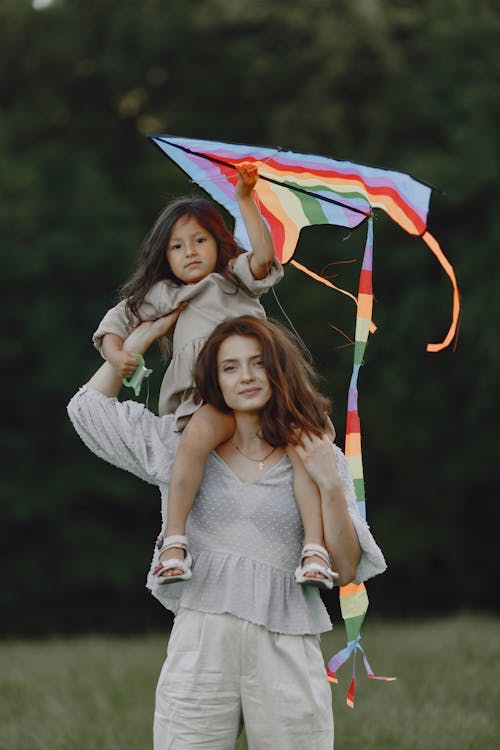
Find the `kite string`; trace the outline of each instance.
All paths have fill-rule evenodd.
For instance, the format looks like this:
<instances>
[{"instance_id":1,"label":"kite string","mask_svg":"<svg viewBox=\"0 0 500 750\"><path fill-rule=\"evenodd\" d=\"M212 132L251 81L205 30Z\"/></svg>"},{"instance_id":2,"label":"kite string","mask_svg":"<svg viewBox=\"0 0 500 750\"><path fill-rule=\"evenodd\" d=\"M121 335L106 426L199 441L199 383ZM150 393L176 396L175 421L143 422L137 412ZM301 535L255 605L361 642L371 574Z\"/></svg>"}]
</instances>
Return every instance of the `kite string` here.
<instances>
[{"instance_id":1,"label":"kite string","mask_svg":"<svg viewBox=\"0 0 500 750\"><path fill-rule=\"evenodd\" d=\"M300 334L287 311L279 298L274 286L271 288L274 299L280 311L294 335L297 341L310 363L313 361L313 355ZM310 276L314 279L323 283L331 288L348 296L357 304L357 299L353 294L334 285L330 281L319 275L314 273L293 259L290 264L294 266L299 270ZM196 183L207 182L226 182L227 178L221 174L221 177L201 179L196 180ZM256 190L253 196L262 217L262 206L260 198ZM274 154L260 161L261 164L273 158ZM352 341L346 334L340 331L348 341L350 346ZM269 275L272 266L268 266L267 271ZM376 329L372 322L373 333ZM263 237L264 229L262 226L261 231ZM339 331L336 327L332 325L335 330ZM195 180L190 181L195 185Z\"/></svg>"},{"instance_id":2,"label":"kite string","mask_svg":"<svg viewBox=\"0 0 500 750\"><path fill-rule=\"evenodd\" d=\"M307 354L307 358L310 364L313 362L313 356L310 350L300 335L286 311L280 301L274 287L272 287L272 292L275 300L281 312L285 318L294 335L299 343L305 354Z\"/></svg>"},{"instance_id":3,"label":"kite string","mask_svg":"<svg viewBox=\"0 0 500 750\"><path fill-rule=\"evenodd\" d=\"M295 336L303 351L307 356L309 363L313 363L313 356L309 348L299 333L280 300L277 294L275 287L271 288L273 296L278 307ZM357 306L358 299L348 291L334 285L327 279L321 275L316 274L306 267L294 260L290 260L290 265L292 265L315 280L321 282L327 286L346 295L352 299ZM344 336L349 343L338 347L339 348L354 345L352 339L340 329L330 323L329 325ZM260 197L256 191L253 195L262 217ZM373 333L378 329L372 321L370 321L370 332ZM270 272L270 266L266 271ZM262 227L262 234L264 230Z\"/></svg>"},{"instance_id":4,"label":"kite string","mask_svg":"<svg viewBox=\"0 0 500 750\"><path fill-rule=\"evenodd\" d=\"M307 358L310 365L313 361L313 356L310 350L301 336L295 326L280 300L278 296L274 284L271 288L273 296L278 307L288 324L296 339ZM254 199L261 215L263 220L261 199L256 191L254 193ZM267 271L269 275L271 270L271 266L268 266ZM261 228L262 237L264 233L264 225Z\"/></svg>"},{"instance_id":5,"label":"kite string","mask_svg":"<svg viewBox=\"0 0 500 750\"><path fill-rule=\"evenodd\" d=\"M146 392L145 407L148 411L149 409L149 402L150 392L149 377L146 381Z\"/></svg>"}]
</instances>

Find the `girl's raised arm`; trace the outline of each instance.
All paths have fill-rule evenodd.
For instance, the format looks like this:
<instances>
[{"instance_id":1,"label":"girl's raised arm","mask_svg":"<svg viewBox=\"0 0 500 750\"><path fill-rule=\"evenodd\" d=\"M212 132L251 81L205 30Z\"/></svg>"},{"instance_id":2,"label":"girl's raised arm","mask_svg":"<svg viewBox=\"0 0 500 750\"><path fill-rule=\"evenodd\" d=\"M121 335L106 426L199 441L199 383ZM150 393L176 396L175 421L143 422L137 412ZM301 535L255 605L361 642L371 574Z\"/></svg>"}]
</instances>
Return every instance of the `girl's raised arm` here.
<instances>
[{"instance_id":1,"label":"girl's raised arm","mask_svg":"<svg viewBox=\"0 0 500 750\"><path fill-rule=\"evenodd\" d=\"M255 279L261 279L267 276L275 258L275 251L269 229L264 221L258 208L252 198L252 192L258 180L258 169L252 164L243 163L236 167L238 172L238 182L236 188L236 196L242 217L250 240L251 248L253 252L250 261L250 268Z\"/></svg>"}]
</instances>

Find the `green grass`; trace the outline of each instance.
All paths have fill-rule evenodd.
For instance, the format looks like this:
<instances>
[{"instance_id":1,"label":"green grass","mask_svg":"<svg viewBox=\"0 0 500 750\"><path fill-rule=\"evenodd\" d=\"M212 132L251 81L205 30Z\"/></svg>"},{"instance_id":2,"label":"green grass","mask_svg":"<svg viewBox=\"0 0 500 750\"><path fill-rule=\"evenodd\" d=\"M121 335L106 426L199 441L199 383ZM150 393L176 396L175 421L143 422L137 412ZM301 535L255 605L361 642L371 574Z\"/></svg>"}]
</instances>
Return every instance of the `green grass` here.
<instances>
[{"instance_id":1,"label":"green grass","mask_svg":"<svg viewBox=\"0 0 500 750\"><path fill-rule=\"evenodd\" d=\"M397 682L385 683L366 679L360 660L355 710L345 706L345 696L350 677L350 666L344 666L339 674L340 684L332 687L334 698L336 745L339 750L496 750L500 745L500 684L497 673L500 662L499 618L464 615L454 618L407 623L369 622L365 629L364 645L373 668L383 674L399 676ZM152 746L152 716L155 684L165 653L166 635L128 638L91 636L68 639L0 643L0 750L149 750ZM339 627L323 643L325 655L329 656L343 645L343 629ZM246 748L244 737L238 745L238 750Z\"/></svg>"}]
</instances>

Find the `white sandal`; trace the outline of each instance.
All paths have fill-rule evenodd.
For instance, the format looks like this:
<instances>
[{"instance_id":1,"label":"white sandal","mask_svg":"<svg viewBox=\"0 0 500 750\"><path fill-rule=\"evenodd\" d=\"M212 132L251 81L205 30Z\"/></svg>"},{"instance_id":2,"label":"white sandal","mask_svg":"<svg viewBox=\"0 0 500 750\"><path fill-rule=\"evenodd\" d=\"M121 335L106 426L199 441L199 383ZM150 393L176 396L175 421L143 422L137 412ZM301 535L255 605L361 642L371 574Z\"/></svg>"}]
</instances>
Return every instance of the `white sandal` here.
<instances>
[{"instance_id":1,"label":"white sandal","mask_svg":"<svg viewBox=\"0 0 500 750\"><path fill-rule=\"evenodd\" d=\"M332 570L330 557L327 551L322 545L314 544L305 544L302 550L300 565L296 568L295 575L296 582L302 585L317 586L315 587L331 590L333 586L338 584L338 573ZM326 564L325 566L315 563L303 564L303 560L313 556L319 556ZM311 577L306 574L311 572L321 574L322 578Z\"/></svg>"},{"instance_id":2,"label":"white sandal","mask_svg":"<svg viewBox=\"0 0 500 750\"><path fill-rule=\"evenodd\" d=\"M166 550L175 547L185 549L185 555L184 559L169 559L164 562L160 560L152 572L158 584L166 584L188 580L192 577L191 567L192 561L192 557L189 551L187 537L183 535L171 535L164 538L161 534L156 543L157 548L161 550L160 554ZM162 575L163 572L173 569L179 569L183 573L174 575Z\"/></svg>"}]
</instances>

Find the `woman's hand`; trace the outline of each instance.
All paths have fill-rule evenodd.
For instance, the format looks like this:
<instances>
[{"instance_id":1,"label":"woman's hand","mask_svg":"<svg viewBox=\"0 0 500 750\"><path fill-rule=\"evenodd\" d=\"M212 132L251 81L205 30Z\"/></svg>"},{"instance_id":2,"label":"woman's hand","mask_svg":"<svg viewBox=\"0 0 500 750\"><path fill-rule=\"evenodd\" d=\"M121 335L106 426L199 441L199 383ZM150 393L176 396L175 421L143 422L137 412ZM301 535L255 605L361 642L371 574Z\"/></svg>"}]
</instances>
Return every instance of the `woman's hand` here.
<instances>
[{"instance_id":1,"label":"woman's hand","mask_svg":"<svg viewBox=\"0 0 500 750\"><path fill-rule=\"evenodd\" d=\"M238 165L235 165L238 175L238 180L235 191L237 200L244 199L250 197L259 177L258 169L254 164L247 162L243 162Z\"/></svg>"},{"instance_id":2,"label":"woman's hand","mask_svg":"<svg viewBox=\"0 0 500 750\"><path fill-rule=\"evenodd\" d=\"M124 342L123 347L124 352L140 354L144 354L154 341L170 332L174 327L180 314L188 304L184 302L177 309L154 321L144 321L135 328ZM135 367L137 367L137 361L135 360Z\"/></svg>"},{"instance_id":3,"label":"woman's hand","mask_svg":"<svg viewBox=\"0 0 500 750\"><path fill-rule=\"evenodd\" d=\"M345 586L354 579L361 555L361 548L349 514L341 480L338 472L331 441L326 435L322 437L302 433L295 449L309 475L316 483L320 491L325 545L332 559L334 568L339 574L339 586Z\"/></svg>"},{"instance_id":4,"label":"woman's hand","mask_svg":"<svg viewBox=\"0 0 500 750\"><path fill-rule=\"evenodd\" d=\"M299 441L295 447L297 453L310 477L313 479L320 489L332 489L339 485L340 481L332 448L332 443L328 436L319 437L315 435L302 432Z\"/></svg>"}]
</instances>

